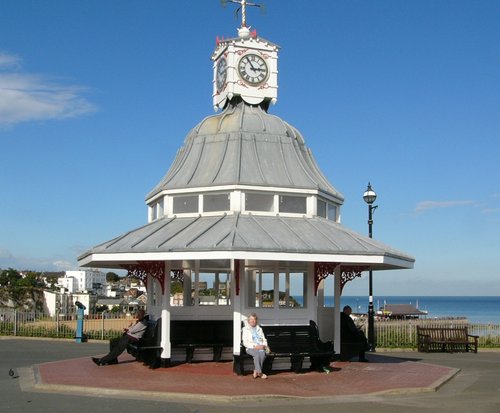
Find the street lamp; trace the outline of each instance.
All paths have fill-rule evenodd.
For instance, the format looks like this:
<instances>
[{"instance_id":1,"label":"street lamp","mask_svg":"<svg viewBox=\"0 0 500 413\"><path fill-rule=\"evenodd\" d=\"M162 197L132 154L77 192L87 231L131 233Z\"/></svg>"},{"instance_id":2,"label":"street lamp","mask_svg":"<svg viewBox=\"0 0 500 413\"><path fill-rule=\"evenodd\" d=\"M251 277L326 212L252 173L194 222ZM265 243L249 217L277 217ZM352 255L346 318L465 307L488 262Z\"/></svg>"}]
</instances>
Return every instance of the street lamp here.
<instances>
[{"instance_id":1,"label":"street lamp","mask_svg":"<svg viewBox=\"0 0 500 413\"><path fill-rule=\"evenodd\" d=\"M370 268L369 273L369 296L368 319L368 342L370 347L370 351L375 351L376 343L375 344L374 323L374 317L373 294L372 271ZM368 220L369 238L372 238L373 214L374 210L378 207L373 205L377 197L376 193L373 190L369 182L366 190L363 195L363 199L368 205Z\"/></svg>"}]
</instances>

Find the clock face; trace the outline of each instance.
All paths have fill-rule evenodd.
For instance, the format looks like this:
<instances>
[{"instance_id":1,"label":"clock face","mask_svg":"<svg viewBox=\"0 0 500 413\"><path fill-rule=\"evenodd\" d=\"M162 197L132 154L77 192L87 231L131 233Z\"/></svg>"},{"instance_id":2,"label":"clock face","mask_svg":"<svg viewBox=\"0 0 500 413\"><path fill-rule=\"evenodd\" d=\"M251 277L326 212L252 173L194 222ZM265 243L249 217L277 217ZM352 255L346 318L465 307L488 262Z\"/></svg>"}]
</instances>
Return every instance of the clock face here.
<instances>
[{"instance_id":1,"label":"clock face","mask_svg":"<svg viewBox=\"0 0 500 413\"><path fill-rule=\"evenodd\" d=\"M268 75L268 67L266 63L262 57L258 55L254 54L245 54L240 60L238 66L238 72L241 78L246 82L252 85L257 85L263 83L267 79Z\"/></svg>"},{"instance_id":2,"label":"clock face","mask_svg":"<svg viewBox=\"0 0 500 413\"><path fill-rule=\"evenodd\" d=\"M220 92L224 87L226 82L227 76L227 61L225 57L221 57L218 62L216 68L216 87L218 92Z\"/></svg>"}]
</instances>

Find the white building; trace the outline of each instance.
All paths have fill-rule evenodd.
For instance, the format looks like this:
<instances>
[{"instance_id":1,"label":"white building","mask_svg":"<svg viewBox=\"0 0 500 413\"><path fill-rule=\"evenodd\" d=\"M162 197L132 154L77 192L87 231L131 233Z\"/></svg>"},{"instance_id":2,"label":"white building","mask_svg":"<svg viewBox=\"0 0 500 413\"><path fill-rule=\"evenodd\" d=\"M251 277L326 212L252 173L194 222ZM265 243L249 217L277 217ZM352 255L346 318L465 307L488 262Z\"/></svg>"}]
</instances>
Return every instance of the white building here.
<instances>
[{"instance_id":1,"label":"white building","mask_svg":"<svg viewBox=\"0 0 500 413\"><path fill-rule=\"evenodd\" d=\"M87 270L80 270L66 271L64 277L58 278L58 284L66 289L70 293L100 290L106 283L106 274L96 269L89 269Z\"/></svg>"},{"instance_id":2,"label":"white building","mask_svg":"<svg viewBox=\"0 0 500 413\"><path fill-rule=\"evenodd\" d=\"M86 314L92 313L95 307L97 300L97 296L86 293L78 293L74 294L66 292L63 288L61 291L56 291L44 290L44 313L52 317L58 314L63 315L72 315L75 311L75 303L78 301L83 304L86 308L84 312Z\"/></svg>"}]
</instances>

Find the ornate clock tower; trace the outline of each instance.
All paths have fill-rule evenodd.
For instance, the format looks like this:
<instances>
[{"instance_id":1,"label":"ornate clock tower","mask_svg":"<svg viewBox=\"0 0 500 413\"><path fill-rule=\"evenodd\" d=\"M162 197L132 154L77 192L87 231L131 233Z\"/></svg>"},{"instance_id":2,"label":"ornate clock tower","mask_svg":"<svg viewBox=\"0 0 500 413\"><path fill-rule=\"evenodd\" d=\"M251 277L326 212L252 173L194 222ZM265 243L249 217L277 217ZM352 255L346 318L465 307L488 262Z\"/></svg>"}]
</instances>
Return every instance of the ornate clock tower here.
<instances>
[{"instance_id":1,"label":"ornate clock tower","mask_svg":"<svg viewBox=\"0 0 500 413\"><path fill-rule=\"evenodd\" d=\"M223 109L229 101L236 97L240 97L247 103L251 105L261 105L265 108L277 101L277 72L278 46L271 42L257 36L256 31L251 32L246 25L246 0L233 1L241 5L242 19L242 24L238 31L238 38L217 39L217 46L212 56L214 73L213 84L213 102L215 110Z\"/></svg>"}]
</instances>

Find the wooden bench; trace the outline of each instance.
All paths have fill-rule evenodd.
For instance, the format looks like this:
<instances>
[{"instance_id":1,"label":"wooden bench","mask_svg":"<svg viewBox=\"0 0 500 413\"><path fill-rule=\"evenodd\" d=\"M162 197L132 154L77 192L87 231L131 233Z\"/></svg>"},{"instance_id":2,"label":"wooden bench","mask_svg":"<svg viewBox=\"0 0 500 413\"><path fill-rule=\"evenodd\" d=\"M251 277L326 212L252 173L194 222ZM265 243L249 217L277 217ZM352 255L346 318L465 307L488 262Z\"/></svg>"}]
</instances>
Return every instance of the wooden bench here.
<instances>
[{"instance_id":1,"label":"wooden bench","mask_svg":"<svg viewBox=\"0 0 500 413\"><path fill-rule=\"evenodd\" d=\"M297 373L301 372L304 359L308 356L311 362L311 370L319 370L328 366L334 355L333 342L322 342L319 337L318 327L312 319L308 325L261 325L271 351L267 355L264 363L263 370L268 374L272 369L273 362L275 358L286 358L290 359L290 369ZM242 344L240 350L240 355L234 355L234 362L233 369L236 374L240 375L244 375L244 360L252 357L245 352L245 348Z\"/></svg>"},{"instance_id":2,"label":"wooden bench","mask_svg":"<svg viewBox=\"0 0 500 413\"><path fill-rule=\"evenodd\" d=\"M151 368L158 368L161 364L161 353L162 349L161 344L161 318L156 321L147 321L147 327L145 332L141 339L134 343L129 343L127 347L127 352L135 357L137 361L142 361L143 363Z\"/></svg>"},{"instance_id":3,"label":"wooden bench","mask_svg":"<svg viewBox=\"0 0 500 413\"><path fill-rule=\"evenodd\" d=\"M170 339L172 348L183 348L186 352L186 356L185 361L191 364L196 348L211 348L213 352L213 361L219 361L224 347L233 347L233 320L172 320L170 326Z\"/></svg>"},{"instance_id":4,"label":"wooden bench","mask_svg":"<svg viewBox=\"0 0 500 413\"><path fill-rule=\"evenodd\" d=\"M468 327L425 327L417 326L417 339L418 351L422 352L439 351L447 351L451 352L460 351L472 351L477 354L478 340L479 336L468 334Z\"/></svg>"}]
</instances>

